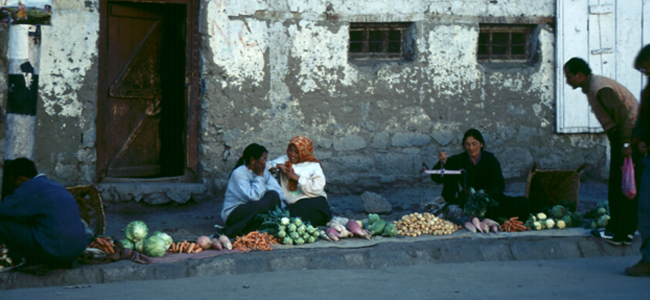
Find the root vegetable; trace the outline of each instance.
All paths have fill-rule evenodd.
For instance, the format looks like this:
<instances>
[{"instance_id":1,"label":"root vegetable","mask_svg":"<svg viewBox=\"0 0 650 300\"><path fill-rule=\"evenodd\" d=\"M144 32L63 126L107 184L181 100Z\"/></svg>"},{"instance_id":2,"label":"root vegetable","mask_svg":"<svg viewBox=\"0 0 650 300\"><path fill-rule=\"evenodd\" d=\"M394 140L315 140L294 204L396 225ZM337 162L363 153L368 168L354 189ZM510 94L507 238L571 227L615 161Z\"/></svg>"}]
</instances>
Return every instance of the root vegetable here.
<instances>
[{"instance_id":1,"label":"root vegetable","mask_svg":"<svg viewBox=\"0 0 650 300\"><path fill-rule=\"evenodd\" d=\"M473 225L474 224L470 222L466 222L465 225L464 225L467 230L471 232L475 233L477 232L477 228Z\"/></svg>"},{"instance_id":2,"label":"root vegetable","mask_svg":"<svg viewBox=\"0 0 650 300\"><path fill-rule=\"evenodd\" d=\"M368 230L363 230L354 219L350 219L347 224L347 226L348 230L354 234L367 239L371 239L371 235Z\"/></svg>"},{"instance_id":3,"label":"root vegetable","mask_svg":"<svg viewBox=\"0 0 650 300\"><path fill-rule=\"evenodd\" d=\"M490 230L490 229L487 224L483 223L479 223L481 227L482 231L482 232L487 233L489 234Z\"/></svg>"},{"instance_id":4,"label":"root vegetable","mask_svg":"<svg viewBox=\"0 0 650 300\"><path fill-rule=\"evenodd\" d=\"M497 225L493 225L490 227L492 232L496 233L500 230L499 229Z\"/></svg>"},{"instance_id":5,"label":"root vegetable","mask_svg":"<svg viewBox=\"0 0 650 300\"><path fill-rule=\"evenodd\" d=\"M221 243L224 249L232 250L233 247L229 238L225 235L221 235L218 239Z\"/></svg>"},{"instance_id":6,"label":"root vegetable","mask_svg":"<svg viewBox=\"0 0 650 300\"><path fill-rule=\"evenodd\" d=\"M496 225L497 227L499 224L497 222L488 218L484 218L481 222L486 224L487 225L491 227Z\"/></svg>"},{"instance_id":7,"label":"root vegetable","mask_svg":"<svg viewBox=\"0 0 650 300\"><path fill-rule=\"evenodd\" d=\"M472 220L472 224L476 227L476 229L482 233L485 233L482 226L479 224L481 224L478 218L474 217Z\"/></svg>"},{"instance_id":8,"label":"root vegetable","mask_svg":"<svg viewBox=\"0 0 650 300\"><path fill-rule=\"evenodd\" d=\"M326 234L329 238L330 239L335 242L338 242L339 240L338 234L337 230L333 227L330 227L325 230Z\"/></svg>"},{"instance_id":9,"label":"root vegetable","mask_svg":"<svg viewBox=\"0 0 650 300\"><path fill-rule=\"evenodd\" d=\"M220 241L216 238L213 238L211 239L212 247L217 250L222 250L223 247Z\"/></svg>"},{"instance_id":10,"label":"root vegetable","mask_svg":"<svg viewBox=\"0 0 650 300\"><path fill-rule=\"evenodd\" d=\"M208 236L200 236L197 240L197 245L198 245L203 249L208 249L212 247L212 242Z\"/></svg>"}]
</instances>

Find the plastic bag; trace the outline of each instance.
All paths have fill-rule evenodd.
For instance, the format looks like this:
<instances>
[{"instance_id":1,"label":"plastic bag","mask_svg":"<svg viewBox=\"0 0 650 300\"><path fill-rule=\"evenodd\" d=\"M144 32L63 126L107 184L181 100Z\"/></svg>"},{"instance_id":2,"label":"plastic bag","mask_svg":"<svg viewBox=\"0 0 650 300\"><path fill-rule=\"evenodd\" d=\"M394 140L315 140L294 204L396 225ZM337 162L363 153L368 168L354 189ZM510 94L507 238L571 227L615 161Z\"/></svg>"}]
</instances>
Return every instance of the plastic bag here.
<instances>
[{"instance_id":1,"label":"plastic bag","mask_svg":"<svg viewBox=\"0 0 650 300\"><path fill-rule=\"evenodd\" d=\"M632 199L636 196L637 193L635 184L635 180L634 165L631 156L624 159L624 163L622 169L622 192L627 198Z\"/></svg>"}]
</instances>

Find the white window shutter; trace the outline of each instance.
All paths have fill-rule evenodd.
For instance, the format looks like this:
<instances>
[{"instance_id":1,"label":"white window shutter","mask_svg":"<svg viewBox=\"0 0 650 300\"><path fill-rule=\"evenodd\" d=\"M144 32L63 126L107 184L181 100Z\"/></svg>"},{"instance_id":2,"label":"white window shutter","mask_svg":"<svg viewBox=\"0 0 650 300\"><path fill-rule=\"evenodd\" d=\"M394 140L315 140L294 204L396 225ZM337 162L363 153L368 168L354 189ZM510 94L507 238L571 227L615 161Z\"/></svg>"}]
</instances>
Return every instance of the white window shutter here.
<instances>
[{"instance_id":1,"label":"white window shutter","mask_svg":"<svg viewBox=\"0 0 650 300\"><path fill-rule=\"evenodd\" d=\"M556 129L558 133L589 133L602 132L602 128L592 112L585 95L579 89L573 90L565 81L563 66L566 61L573 57L579 57L585 59L589 64L594 74L602 75L613 79L624 85L636 96L640 95L643 77L641 73L633 69L633 63L637 53L643 46L650 31L646 25L648 18L642 18L644 14L650 14L650 0L557 0L557 39L556 48L557 102Z\"/></svg>"}]
</instances>

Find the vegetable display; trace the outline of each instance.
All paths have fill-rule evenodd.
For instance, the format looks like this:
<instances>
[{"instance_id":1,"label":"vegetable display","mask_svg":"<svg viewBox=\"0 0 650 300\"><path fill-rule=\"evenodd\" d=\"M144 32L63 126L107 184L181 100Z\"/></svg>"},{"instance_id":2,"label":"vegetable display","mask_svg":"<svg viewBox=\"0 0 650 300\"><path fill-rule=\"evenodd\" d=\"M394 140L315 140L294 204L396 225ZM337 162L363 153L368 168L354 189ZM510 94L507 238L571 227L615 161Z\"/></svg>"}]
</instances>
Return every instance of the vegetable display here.
<instances>
[{"instance_id":1,"label":"vegetable display","mask_svg":"<svg viewBox=\"0 0 650 300\"><path fill-rule=\"evenodd\" d=\"M233 245L233 249L244 251L244 252L252 250L263 251L272 251L271 244L280 244L273 235L265 233L261 233L258 231L253 231L244 236L237 237Z\"/></svg>"},{"instance_id":2,"label":"vegetable display","mask_svg":"<svg viewBox=\"0 0 650 300\"><path fill-rule=\"evenodd\" d=\"M524 225L524 226L534 230L553 229L563 229L567 227L578 226L582 218L581 214L577 212L573 212L564 205L556 205L536 214L530 214Z\"/></svg>"},{"instance_id":3,"label":"vegetable display","mask_svg":"<svg viewBox=\"0 0 650 300\"><path fill-rule=\"evenodd\" d=\"M173 245L173 239L168 234L158 231L153 232L151 236L147 237L149 231L146 224L142 221L135 220L131 222L126 226L125 231L126 240L121 240L123 246L125 247L152 257L158 257L163 256L166 251ZM101 249L108 253L113 253L108 251Z\"/></svg>"},{"instance_id":4,"label":"vegetable display","mask_svg":"<svg viewBox=\"0 0 650 300\"><path fill-rule=\"evenodd\" d=\"M399 221L393 221L393 224L396 226L397 234L403 236L409 236L414 237L422 235L446 235L451 234L459 230L461 227L449 221L439 218L433 214L427 213L420 214L416 212L402 217Z\"/></svg>"},{"instance_id":5,"label":"vegetable display","mask_svg":"<svg viewBox=\"0 0 650 300\"><path fill-rule=\"evenodd\" d=\"M143 249L145 254L149 256L156 257L162 257L165 253L169 247L164 239L159 236L152 235L148 237L143 240Z\"/></svg>"},{"instance_id":6,"label":"vegetable display","mask_svg":"<svg viewBox=\"0 0 650 300\"><path fill-rule=\"evenodd\" d=\"M470 191L463 208L463 212L465 216L477 216L481 217L484 216L488 208L491 207L498 206L499 203L494 199L489 197L483 190L475 191L474 188L470 188Z\"/></svg>"},{"instance_id":7,"label":"vegetable display","mask_svg":"<svg viewBox=\"0 0 650 300\"><path fill-rule=\"evenodd\" d=\"M198 244L189 242L186 239L185 241L176 243L172 243L172 244L168 250L168 252L177 253L197 253L202 251L203 249Z\"/></svg>"},{"instance_id":8,"label":"vegetable display","mask_svg":"<svg viewBox=\"0 0 650 300\"><path fill-rule=\"evenodd\" d=\"M373 235L381 235L387 237L393 237L397 236L397 227L392 223L387 222L381 219L378 214L369 214L368 219L368 224L366 228Z\"/></svg>"},{"instance_id":9,"label":"vegetable display","mask_svg":"<svg viewBox=\"0 0 650 300\"><path fill-rule=\"evenodd\" d=\"M602 202L598 202L596 208L595 208L585 214L585 218L592 219L591 223L589 223L589 227L594 229L598 228L602 228L606 227L610 219L611 219L610 215L609 204L607 200Z\"/></svg>"},{"instance_id":10,"label":"vegetable display","mask_svg":"<svg viewBox=\"0 0 650 300\"><path fill-rule=\"evenodd\" d=\"M108 254L116 253L115 252L114 248L115 246L113 242L109 237L103 236L98 236L90 243L89 247L91 248L95 248L103 251Z\"/></svg>"},{"instance_id":11,"label":"vegetable display","mask_svg":"<svg viewBox=\"0 0 650 300\"><path fill-rule=\"evenodd\" d=\"M518 220L518 217L513 217L508 220L506 220L500 227L501 231L508 232L521 232L525 231L530 230L530 228L525 226L524 225L522 221Z\"/></svg>"},{"instance_id":12,"label":"vegetable display","mask_svg":"<svg viewBox=\"0 0 650 300\"><path fill-rule=\"evenodd\" d=\"M135 243L146 238L146 237L148 233L148 229L146 225L143 221L132 221L126 226L125 231L126 238L130 240Z\"/></svg>"}]
</instances>

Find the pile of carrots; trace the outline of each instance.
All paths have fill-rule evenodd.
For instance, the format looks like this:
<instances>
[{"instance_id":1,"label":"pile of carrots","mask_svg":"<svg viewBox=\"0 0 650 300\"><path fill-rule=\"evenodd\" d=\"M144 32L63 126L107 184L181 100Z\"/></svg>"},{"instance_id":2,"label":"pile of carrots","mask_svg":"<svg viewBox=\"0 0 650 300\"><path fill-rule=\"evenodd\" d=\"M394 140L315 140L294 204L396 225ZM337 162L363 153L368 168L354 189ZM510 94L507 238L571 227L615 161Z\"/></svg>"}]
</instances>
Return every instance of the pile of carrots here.
<instances>
[{"instance_id":1,"label":"pile of carrots","mask_svg":"<svg viewBox=\"0 0 650 300\"><path fill-rule=\"evenodd\" d=\"M253 231L246 235L241 237L237 237L235 242L233 244L233 249L237 249L245 252L250 250L267 251L272 251L271 244L280 244L275 237L266 233L260 233L257 231Z\"/></svg>"},{"instance_id":2,"label":"pile of carrots","mask_svg":"<svg viewBox=\"0 0 650 300\"><path fill-rule=\"evenodd\" d=\"M186 241L176 243L172 243L172 244L168 250L168 252L179 253L198 253L204 250L199 245L195 243L191 243L185 240Z\"/></svg>"},{"instance_id":3,"label":"pile of carrots","mask_svg":"<svg viewBox=\"0 0 650 300\"><path fill-rule=\"evenodd\" d=\"M501 231L508 232L521 232L526 231L531 229L523 225L523 222L518 220L518 217L513 217L508 220L507 220L501 225L500 226Z\"/></svg>"},{"instance_id":4,"label":"pile of carrots","mask_svg":"<svg viewBox=\"0 0 650 300\"><path fill-rule=\"evenodd\" d=\"M114 247L115 247L114 243L112 241L109 237L104 236L100 237L98 236L93 240L89 246L90 248L94 248L99 249L109 254L115 253Z\"/></svg>"}]
</instances>

